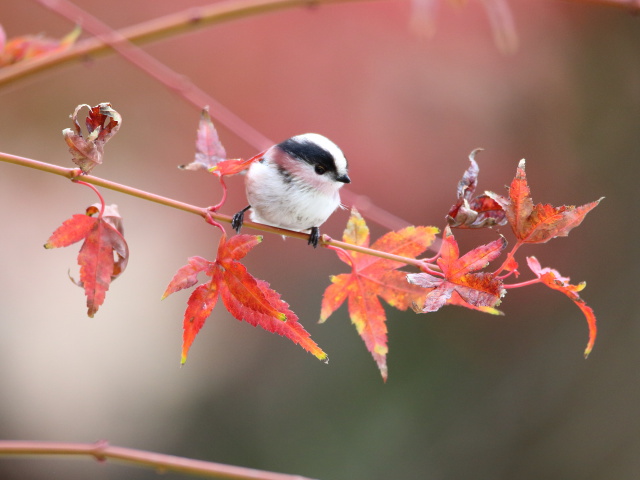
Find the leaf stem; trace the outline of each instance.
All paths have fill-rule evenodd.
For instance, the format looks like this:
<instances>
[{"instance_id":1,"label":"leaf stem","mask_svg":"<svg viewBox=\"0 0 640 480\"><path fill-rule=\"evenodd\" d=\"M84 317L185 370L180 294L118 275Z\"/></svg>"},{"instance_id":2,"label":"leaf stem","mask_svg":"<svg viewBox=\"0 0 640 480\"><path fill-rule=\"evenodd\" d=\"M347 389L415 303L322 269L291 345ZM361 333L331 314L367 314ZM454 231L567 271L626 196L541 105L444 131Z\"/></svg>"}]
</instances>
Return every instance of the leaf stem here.
<instances>
[{"instance_id":1,"label":"leaf stem","mask_svg":"<svg viewBox=\"0 0 640 480\"><path fill-rule=\"evenodd\" d=\"M524 243L520 240L519 239L508 254L505 260L500 266L499 268L492 273L492 275L497 276L500 272L504 270L509 263L514 257L516 252Z\"/></svg>"},{"instance_id":2,"label":"leaf stem","mask_svg":"<svg viewBox=\"0 0 640 480\"><path fill-rule=\"evenodd\" d=\"M166 197L90 175L83 175L81 181L173 208L200 216L206 220L211 219L228 223L232 222L232 216L211 212L208 208L195 206ZM61 167L32 159L0 152L0 161L31 168L58 175L74 180L77 176L77 169ZM342 242L327 237L320 240L321 245L328 245L379 257L422 268L425 263L421 260L414 259ZM296 238L307 242L310 234L265 225L248 221L244 221L243 226L269 233Z\"/></svg>"},{"instance_id":3,"label":"leaf stem","mask_svg":"<svg viewBox=\"0 0 640 480\"><path fill-rule=\"evenodd\" d=\"M110 459L148 467L163 471L165 470L205 476L212 478L222 478L240 480L311 480L301 476L271 472L193 459L110 445L105 441L99 441L93 444L79 443L20 441L6 441L0 441L0 455L82 455L91 456L100 461Z\"/></svg>"},{"instance_id":4,"label":"leaf stem","mask_svg":"<svg viewBox=\"0 0 640 480\"><path fill-rule=\"evenodd\" d=\"M102 218L103 217L106 205L103 197L99 191L95 186L90 184L86 182L75 179L72 179L75 183L89 187L91 189L95 192L99 199L101 206L98 218Z\"/></svg>"},{"instance_id":5,"label":"leaf stem","mask_svg":"<svg viewBox=\"0 0 640 480\"><path fill-rule=\"evenodd\" d=\"M515 284L505 284L502 286L506 289L518 288L527 286L542 282L540 278L536 278L531 280Z\"/></svg>"}]
</instances>

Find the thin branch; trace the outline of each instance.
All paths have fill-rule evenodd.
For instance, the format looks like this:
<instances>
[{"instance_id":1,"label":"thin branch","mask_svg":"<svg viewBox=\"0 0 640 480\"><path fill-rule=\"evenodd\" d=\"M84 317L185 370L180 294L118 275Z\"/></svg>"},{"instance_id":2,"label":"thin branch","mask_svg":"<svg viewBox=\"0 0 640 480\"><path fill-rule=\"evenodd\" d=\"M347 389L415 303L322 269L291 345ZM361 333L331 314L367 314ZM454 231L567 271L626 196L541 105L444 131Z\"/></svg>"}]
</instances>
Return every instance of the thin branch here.
<instances>
[{"instance_id":1,"label":"thin branch","mask_svg":"<svg viewBox=\"0 0 640 480\"><path fill-rule=\"evenodd\" d=\"M193 459L110 445L103 440L92 444L76 443L21 441L0 441L0 455L78 455L93 456L96 460L103 461L108 459L132 463L162 471L172 471L217 478L221 478L241 480L311 480L306 477L265 471Z\"/></svg>"},{"instance_id":2,"label":"thin branch","mask_svg":"<svg viewBox=\"0 0 640 480\"><path fill-rule=\"evenodd\" d=\"M195 206L166 197L90 175L77 176L78 169L61 167L32 159L0 152L0 161L31 168L65 177L72 180L81 178L83 182L98 186L187 212L200 216L206 220L210 218L227 223L231 223L233 217L213 212L209 208ZM423 261L396 255L331 239L324 235L321 241L321 245L329 245L411 265L421 268L425 265ZM284 229L247 221L242 226L261 231L308 241L309 234Z\"/></svg>"},{"instance_id":3,"label":"thin branch","mask_svg":"<svg viewBox=\"0 0 640 480\"><path fill-rule=\"evenodd\" d=\"M208 26L276 11L321 4L342 3L361 0L230 0L199 7L191 7L169 15L147 21L119 30L113 40L122 37L136 44L147 43ZM89 56L105 55L113 49L102 38L89 38L78 43L65 51L41 57L6 67L0 73L0 86L21 78L35 74L63 64L80 61Z\"/></svg>"},{"instance_id":4,"label":"thin branch","mask_svg":"<svg viewBox=\"0 0 640 480\"><path fill-rule=\"evenodd\" d=\"M628 11L632 13L640 13L640 0L563 0L568 1L575 3L594 4L605 7L610 7L619 8Z\"/></svg>"}]
</instances>

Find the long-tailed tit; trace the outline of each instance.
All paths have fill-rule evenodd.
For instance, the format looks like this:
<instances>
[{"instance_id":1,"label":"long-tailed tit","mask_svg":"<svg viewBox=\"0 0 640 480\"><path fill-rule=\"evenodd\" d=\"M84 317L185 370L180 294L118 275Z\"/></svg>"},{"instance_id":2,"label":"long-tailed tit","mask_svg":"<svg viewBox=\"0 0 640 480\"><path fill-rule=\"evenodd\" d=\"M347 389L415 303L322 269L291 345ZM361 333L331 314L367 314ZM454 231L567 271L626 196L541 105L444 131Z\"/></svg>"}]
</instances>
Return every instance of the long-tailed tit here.
<instances>
[{"instance_id":1,"label":"long-tailed tit","mask_svg":"<svg viewBox=\"0 0 640 480\"><path fill-rule=\"evenodd\" d=\"M290 138L269 148L262 157L252 163L246 175L246 194L250 205L234 215L232 226L238 233L242 226L245 212L251 208L251 220L255 222L301 232L309 231L310 235L308 243L316 248L320 237L319 228L340 205L339 189L346 183L350 183L347 160L338 146L321 134L307 133Z\"/></svg>"}]
</instances>

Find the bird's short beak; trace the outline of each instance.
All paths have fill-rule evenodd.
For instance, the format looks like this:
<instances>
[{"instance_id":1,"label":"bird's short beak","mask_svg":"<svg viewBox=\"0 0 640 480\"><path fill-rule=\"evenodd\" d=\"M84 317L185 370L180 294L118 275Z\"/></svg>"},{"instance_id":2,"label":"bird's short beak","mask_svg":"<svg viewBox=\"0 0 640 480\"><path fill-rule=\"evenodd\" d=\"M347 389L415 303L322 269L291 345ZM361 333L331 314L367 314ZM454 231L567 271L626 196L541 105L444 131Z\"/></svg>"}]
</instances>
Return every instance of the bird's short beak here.
<instances>
[{"instance_id":1,"label":"bird's short beak","mask_svg":"<svg viewBox=\"0 0 640 480\"><path fill-rule=\"evenodd\" d=\"M344 183L351 183L351 181L348 175L346 174L336 177L336 181Z\"/></svg>"}]
</instances>

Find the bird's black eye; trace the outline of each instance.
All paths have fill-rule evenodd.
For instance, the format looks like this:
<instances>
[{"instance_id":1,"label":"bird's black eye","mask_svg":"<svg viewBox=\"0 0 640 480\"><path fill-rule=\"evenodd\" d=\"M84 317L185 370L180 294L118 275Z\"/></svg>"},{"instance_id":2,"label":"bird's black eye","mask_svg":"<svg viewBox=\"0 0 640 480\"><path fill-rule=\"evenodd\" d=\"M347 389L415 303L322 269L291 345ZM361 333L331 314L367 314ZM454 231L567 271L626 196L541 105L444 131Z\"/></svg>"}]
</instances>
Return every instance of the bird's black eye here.
<instances>
[{"instance_id":1,"label":"bird's black eye","mask_svg":"<svg viewBox=\"0 0 640 480\"><path fill-rule=\"evenodd\" d=\"M319 175L323 175L325 172L326 174L327 168L324 166L319 164L315 166L315 173Z\"/></svg>"}]
</instances>

